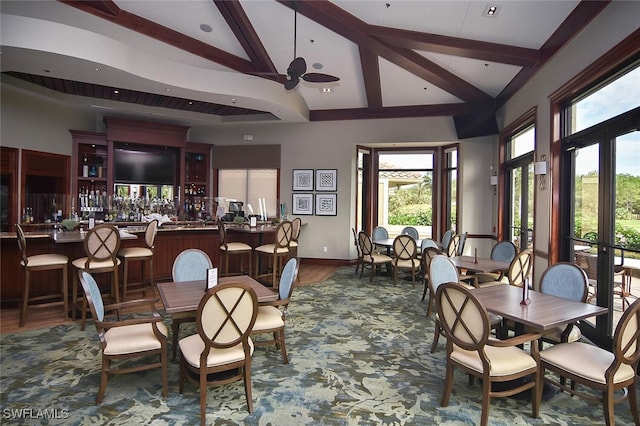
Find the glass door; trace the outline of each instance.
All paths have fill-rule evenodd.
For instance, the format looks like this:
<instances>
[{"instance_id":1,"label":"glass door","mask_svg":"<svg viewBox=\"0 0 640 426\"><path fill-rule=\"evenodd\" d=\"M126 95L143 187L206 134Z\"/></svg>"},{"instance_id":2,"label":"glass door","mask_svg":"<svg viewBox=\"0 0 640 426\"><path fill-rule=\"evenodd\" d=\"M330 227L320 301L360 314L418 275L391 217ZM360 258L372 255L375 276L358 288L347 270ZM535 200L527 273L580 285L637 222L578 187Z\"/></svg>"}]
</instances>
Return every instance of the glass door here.
<instances>
[{"instance_id":1,"label":"glass door","mask_svg":"<svg viewBox=\"0 0 640 426\"><path fill-rule=\"evenodd\" d=\"M533 160L533 156L526 156L514 167L508 170L508 175L507 194L509 194L510 207L507 221L508 227L505 235L505 239L511 241L515 244L519 251L533 246L533 235L534 217L533 213L534 193L533 193L535 186Z\"/></svg>"}]
</instances>

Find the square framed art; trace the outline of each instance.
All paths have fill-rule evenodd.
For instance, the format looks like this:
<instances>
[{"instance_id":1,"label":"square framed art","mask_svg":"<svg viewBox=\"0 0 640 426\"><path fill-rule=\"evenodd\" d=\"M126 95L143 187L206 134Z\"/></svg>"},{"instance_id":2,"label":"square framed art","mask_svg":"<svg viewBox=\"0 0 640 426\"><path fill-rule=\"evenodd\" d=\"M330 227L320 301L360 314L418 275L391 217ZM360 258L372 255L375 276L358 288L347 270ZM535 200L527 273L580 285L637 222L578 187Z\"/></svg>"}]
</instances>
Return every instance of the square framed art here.
<instances>
[{"instance_id":1,"label":"square framed art","mask_svg":"<svg viewBox=\"0 0 640 426\"><path fill-rule=\"evenodd\" d=\"M314 173L313 169L293 169L293 180L292 189L295 191L313 191L314 187Z\"/></svg>"},{"instance_id":2,"label":"square framed art","mask_svg":"<svg viewBox=\"0 0 640 426\"><path fill-rule=\"evenodd\" d=\"M292 194L293 198L292 209L292 214L297 215L313 215L313 194L309 193L295 193Z\"/></svg>"},{"instance_id":3,"label":"square framed art","mask_svg":"<svg viewBox=\"0 0 640 426\"><path fill-rule=\"evenodd\" d=\"M316 169L316 191L337 191L337 169Z\"/></svg>"},{"instance_id":4,"label":"square framed art","mask_svg":"<svg viewBox=\"0 0 640 426\"><path fill-rule=\"evenodd\" d=\"M337 215L337 194L315 194L315 215L322 215L333 216Z\"/></svg>"}]
</instances>

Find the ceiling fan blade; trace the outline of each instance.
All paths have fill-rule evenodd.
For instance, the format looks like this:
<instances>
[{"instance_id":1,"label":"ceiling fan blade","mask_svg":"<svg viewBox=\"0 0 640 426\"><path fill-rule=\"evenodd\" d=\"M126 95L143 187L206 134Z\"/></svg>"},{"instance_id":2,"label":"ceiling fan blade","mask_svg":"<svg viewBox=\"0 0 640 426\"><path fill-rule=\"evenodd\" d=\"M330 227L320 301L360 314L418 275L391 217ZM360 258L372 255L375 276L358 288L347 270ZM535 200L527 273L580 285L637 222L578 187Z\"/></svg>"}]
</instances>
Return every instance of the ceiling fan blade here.
<instances>
[{"instance_id":1,"label":"ceiling fan blade","mask_svg":"<svg viewBox=\"0 0 640 426\"><path fill-rule=\"evenodd\" d=\"M298 77L306 73L307 68L306 63L306 61L301 57L296 57L290 64L288 68L287 73L290 75L294 75Z\"/></svg>"},{"instance_id":2,"label":"ceiling fan blade","mask_svg":"<svg viewBox=\"0 0 640 426\"><path fill-rule=\"evenodd\" d=\"M291 90L297 86L300 80L298 77L293 78L288 79L284 82L284 86L286 90Z\"/></svg>"},{"instance_id":3,"label":"ceiling fan blade","mask_svg":"<svg viewBox=\"0 0 640 426\"><path fill-rule=\"evenodd\" d=\"M339 78L331 75L319 73L309 73L302 75L302 79L308 82L316 83L320 83L335 82L340 80Z\"/></svg>"}]
</instances>

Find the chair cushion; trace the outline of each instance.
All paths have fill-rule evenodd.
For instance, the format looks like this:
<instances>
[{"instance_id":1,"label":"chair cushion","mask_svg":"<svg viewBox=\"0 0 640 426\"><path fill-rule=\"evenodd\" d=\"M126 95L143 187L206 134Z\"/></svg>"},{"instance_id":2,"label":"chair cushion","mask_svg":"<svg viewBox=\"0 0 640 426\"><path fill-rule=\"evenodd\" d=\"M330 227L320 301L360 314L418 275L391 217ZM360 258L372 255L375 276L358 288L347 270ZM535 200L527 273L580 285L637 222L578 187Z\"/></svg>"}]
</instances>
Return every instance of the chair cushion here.
<instances>
[{"instance_id":1,"label":"chair cushion","mask_svg":"<svg viewBox=\"0 0 640 426\"><path fill-rule=\"evenodd\" d=\"M276 246L275 244L267 244L255 248L255 251L265 253L273 254ZM288 253L289 249L285 247L281 247L277 249L277 253L280 254Z\"/></svg>"},{"instance_id":2,"label":"chair cushion","mask_svg":"<svg viewBox=\"0 0 640 426\"><path fill-rule=\"evenodd\" d=\"M597 383L606 384L604 373L615 359L612 353L593 345L581 342L571 342L558 344L540 352L540 359L546 363L563 369L578 376L586 378ZM632 367L626 364L621 364L613 379L616 383L634 378L635 373Z\"/></svg>"},{"instance_id":3,"label":"chair cushion","mask_svg":"<svg viewBox=\"0 0 640 426\"><path fill-rule=\"evenodd\" d=\"M118 257L131 258L146 257L150 257L154 255L151 249L144 247L128 247L121 249L118 253Z\"/></svg>"},{"instance_id":4,"label":"chair cushion","mask_svg":"<svg viewBox=\"0 0 640 426\"><path fill-rule=\"evenodd\" d=\"M566 327L556 327L546 332L545 331L543 335L544 339L559 343L561 342L561 335L563 331L564 331ZM568 337L568 342L574 342L579 340L582 336L580 329L575 325L571 330Z\"/></svg>"},{"instance_id":5,"label":"chair cushion","mask_svg":"<svg viewBox=\"0 0 640 426\"><path fill-rule=\"evenodd\" d=\"M207 367L218 366L244 360L244 353L242 343L230 348L221 349L211 348L207 360ZM200 356L204 348L204 343L199 335L195 334L182 339L178 342L182 355L187 362L196 368L200 368ZM250 352L253 355L253 342L249 338Z\"/></svg>"},{"instance_id":6,"label":"chair cushion","mask_svg":"<svg viewBox=\"0 0 640 426\"><path fill-rule=\"evenodd\" d=\"M282 318L282 313L279 309L274 306L259 306L258 312L254 326L251 332L259 332L263 330L271 330L279 328L284 327L284 321Z\"/></svg>"},{"instance_id":7,"label":"chair cushion","mask_svg":"<svg viewBox=\"0 0 640 426\"><path fill-rule=\"evenodd\" d=\"M103 261L95 261L91 262L88 269L94 270L101 269L106 269L114 267L112 260L105 260ZM73 260L72 263L73 266L79 269L85 269L87 258L86 257ZM121 265L121 261L118 259L116 259L117 265Z\"/></svg>"},{"instance_id":8,"label":"chair cushion","mask_svg":"<svg viewBox=\"0 0 640 426\"><path fill-rule=\"evenodd\" d=\"M231 243L227 243L227 248L228 252L241 251L251 251L252 247L249 245L245 243L241 242L229 242ZM221 246L219 250L225 250L225 246Z\"/></svg>"},{"instance_id":9,"label":"chair cushion","mask_svg":"<svg viewBox=\"0 0 640 426\"><path fill-rule=\"evenodd\" d=\"M161 348L161 343L153 332L152 326L149 322L148 324L138 324L112 328L106 331L104 336L106 343L103 353L106 355L116 355L134 353ZM158 321L157 326L159 331L166 337L167 335L167 327L162 323Z\"/></svg>"},{"instance_id":10,"label":"chair cushion","mask_svg":"<svg viewBox=\"0 0 640 426\"><path fill-rule=\"evenodd\" d=\"M495 377L504 376L520 372L528 369L537 367L536 360L526 352L516 347L500 347L484 346L486 356L489 358L491 366L490 375ZM451 355L451 359L476 371L482 373L483 369L482 362L477 351L467 351L455 345Z\"/></svg>"},{"instance_id":11,"label":"chair cushion","mask_svg":"<svg viewBox=\"0 0 640 426\"><path fill-rule=\"evenodd\" d=\"M378 254L372 253L370 257L365 257L365 261L369 263L377 264L384 263L388 263L392 262L392 258L386 255L382 254Z\"/></svg>"},{"instance_id":12,"label":"chair cushion","mask_svg":"<svg viewBox=\"0 0 640 426\"><path fill-rule=\"evenodd\" d=\"M39 255L28 256L28 266L31 267L54 266L60 266L68 264L68 259L66 256L57 254L39 254ZM24 266L23 261L20 261L21 266Z\"/></svg>"},{"instance_id":13,"label":"chair cushion","mask_svg":"<svg viewBox=\"0 0 640 426\"><path fill-rule=\"evenodd\" d=\"M414 260L413 262L410 260L398 260L395 264L396 267L400 268L409 269L413 269L417 270L420 266L420 262L418 260Z\"/></svg>"}]
</instances>

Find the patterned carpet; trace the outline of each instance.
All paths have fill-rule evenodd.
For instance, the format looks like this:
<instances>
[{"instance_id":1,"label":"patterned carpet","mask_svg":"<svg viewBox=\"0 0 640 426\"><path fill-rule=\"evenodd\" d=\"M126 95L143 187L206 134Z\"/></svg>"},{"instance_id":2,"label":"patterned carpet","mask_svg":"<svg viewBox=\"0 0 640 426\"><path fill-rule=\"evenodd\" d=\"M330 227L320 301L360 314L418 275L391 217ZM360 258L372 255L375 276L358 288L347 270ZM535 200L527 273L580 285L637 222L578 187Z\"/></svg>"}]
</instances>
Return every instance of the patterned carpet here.
<instances>
[{"instance_id":1,"label":"patterned carpet","mask_svg":"<svg viewBox=\"0 0 640 426\"><path fill-rule=\"evenodd\" d=\"M300 287L295 290L289 312L287 344L291 364L283 365L279 353L274 347L257 348L252 362L254 414L247 413L242 382L208 389L207 424L292 425L424 425L432 424L463 425L479 423L481 407L481 389L479 385L469 386L466 376L457 371L449 407L439 405L444 377L444 342L433 356L430 352L434 321L425 318L426 302L420 302L421 288L404 281L394 288L388 277L376 277L372 283L353 275L353 268L339 268L325 283ZM187 384L183 396L178 393L178 364L169 364L169 397L161 398L160 370L110 377L102 406L94 405L99 382L100 360L97 337L91 322L83 333L77 324L71 323L49 329L1 335L0 402L2 424L39 424L188 425L197 423L199 418L199 395L195 385ZM491 425L551 424L572 425L601 423L603 413L600 405L559 393L542 403L540 419L532 419L529 399L497 398L492 400L490 418ZM626 402L616 407L616 419L619 424L632 424L630 409ZM195 329L185 326L181 333L185 337ZM18 420L18 415L33 417L28 420Z\"/></svg>"}]
</instances>

